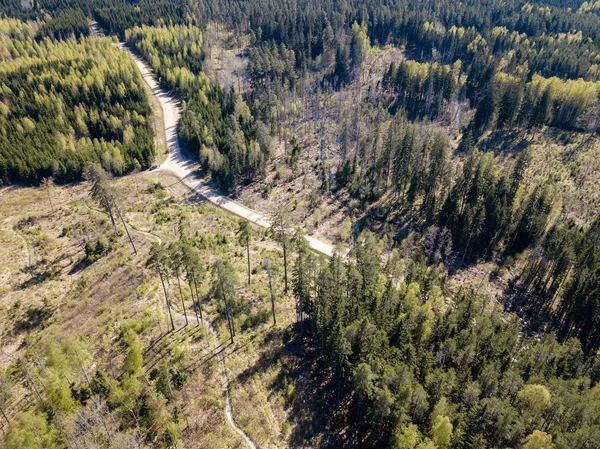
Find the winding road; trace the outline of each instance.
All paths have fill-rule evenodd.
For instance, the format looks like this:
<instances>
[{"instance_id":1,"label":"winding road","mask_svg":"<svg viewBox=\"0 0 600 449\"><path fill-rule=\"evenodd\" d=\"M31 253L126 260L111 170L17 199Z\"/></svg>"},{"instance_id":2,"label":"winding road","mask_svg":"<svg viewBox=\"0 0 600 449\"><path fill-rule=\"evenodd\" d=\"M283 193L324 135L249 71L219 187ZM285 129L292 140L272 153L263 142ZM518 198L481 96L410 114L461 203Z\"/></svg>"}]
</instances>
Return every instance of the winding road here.
<instances>
[{"instance_id":1,"label":"winding road","mask_svg":"<svg viewBox=\"0 0 600 449\"><path fill-rule=\"evenodd\" d=\"M129 53L134 60L144 80L161 105L164 117L165 135L167 143L168 153L167 159L160 165L159 170L171 173L180 179L183 184L217 206L235 215L245 219L263 228L268 228L272 225L267 217L219 193L211 186L195 177L194 173L200 168L198 164L185 158L179 145L177 131L181 113L181 107L179 101L158 85L151 69L139 55L135 53L124 43L119 43L119 48ZM229 393L229 383L223 353L219 351L219 358L225 380L224 391L226 402L225 412L227 420L230 426L245 442L252 449L257 449L256 445L243 430L236 425L232 415ZM334 246L311 236L305 236L311 249L328 257L334 255ZM208 327L217 343L216 349L220 348L217 331L212 323L204 318L203 323ZM158 240L159 244L163 243L157 235L135 229L130 225L136 232ZM92 35L100 36L96 24L91 24ZM173 310L176 315L186 317L177 311ZM188 319L194 319L188 315Z\"/></svg>"},{"instance_id":2,"label":"winding road","mask_svg":"<svg viewBox=\"0 0 600 449\"><path fill-rule=\"evenodd\" d=\"M181 108L178 100L160 87L154 78L152 70L140 57L129 49L125 44L119 46L131 54L145 81L153 93L158 99L162 107L164 118L165 133L168 149L168 158L160 165L159 170L171 173L177 177L189 188L219 207L235 215L245 219L263 228L269 228L271 224L269 218L219 193L208 184L196 178L194 174L199 168L198 164L185 158L179 145L177 131L179 121L181 114ZM305 236L311 249L326 256L331 257L334 252L334 247L330 244L311 236Z\"/></svg>"}]
</instances>

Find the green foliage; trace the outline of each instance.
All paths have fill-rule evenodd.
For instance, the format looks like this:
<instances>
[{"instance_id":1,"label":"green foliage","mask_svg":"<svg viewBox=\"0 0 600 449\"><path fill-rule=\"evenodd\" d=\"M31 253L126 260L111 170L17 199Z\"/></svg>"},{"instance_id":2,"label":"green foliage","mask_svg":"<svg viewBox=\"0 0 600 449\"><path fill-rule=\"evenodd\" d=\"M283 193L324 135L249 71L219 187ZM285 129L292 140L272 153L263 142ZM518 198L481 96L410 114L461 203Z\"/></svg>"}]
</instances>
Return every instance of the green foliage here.
<instances>
[{"instance_id":1,"label":"green foliage","mask_svg":"<svg viewBox=\"0 0 600 449\"><path fill-rule=\"evenodd\" d=\"M433 119L451 115L450 102L459 90L460 63L453 66L436 63L419 63L415 61L407 60L401 62L397 68L393 62L384 75L382 81L382 86L393 91L395 97L390 107L391 112L401 109L406 111L407 117L412 120L426 116Z\"/></svg>"},{"instance_id":2,"label":"green foliage","mask_svg":"<svg viewBox=\"0 0 600 449\"><path fill-rule=\"evenodd\" d=\"M452 437L452 433L453 427L448 416L436 416L431 426L430 433L432 440L436 447L440 449L444 449L450 447Z\"/></svg>"},{"instance_id":3,"label":"green foliage","mask_svg":"<svg viewBox=\"0 0 600 449\"><path fill-rule=\"evenodd\" d=\"M52 39L67 39L72 36L77 38L89 36L90 32L89 27L88 20L82 11L78 9L65 9L67 10L62 10L54 17L42 26L38 33L38 39L41 37L49 37Z\"/></svg>"},{"instance_id":4,"label":"green foliage","mask_svg":"<svg viewBox=\"0 0 600 449\"><path fill-rule=\"evenodd\" d=\"M43 415L33 412L20 412L12 421L3 442L3 446L7 449L20 449L24 448L33 449L41 449L53 444L57 435L56 429L49 425L46 421Z\"/></svg>"},{"instance_id":5,"label":"green foliage","mask_svg":"<svg viewBox=\"0 0 600 449\"><path fill-rule=\"evenodd\" d=\"M84 248L87 260L91 263L95 261L108 254L113 248L112 241L103 237L99 237L95 243L87 242L86 243Z\"/></svg>"},{"instance_id":6,"label":"green foliage","mask_svg":"<svg viewBox=\"0 0 600 449\"><path fill-rule=\"evenodd\" d=\"M202 71L202 61L204 57L202 42L203 38L200 29L191 25L184 26L136 27L126 31L126 37L140 52L155 70L162 84L166 87L177 90L184 98L183 110L179 133L186 141L188 149L199 155L201 163L221 185L228 188L236 186L240 181L254 177L264 170L264 165L269 149L264 147L264 139L259 134L259 129L255 124L242 98L233 91L226 92L217 84L211 81Z\"/></svg>"},{"instance_id":7,"label":"green foliage","mask_svg":"<svg viewBox=\"0 0 600 449\"><path fill-rule=\"evenodd\" d=\"M451 295L452 305L446 308L443 298L450 293L442 289L438 272L433 267L417 269L416 265L425 263L420 248L414 248L405 256L409 262L398 275L410 281L412 271L421 271L415 282L396 286L385 279L386 270L377 255L377 243L367 233L359 239L351 261L343 262L336 256L314 276L315 287L308 299L311 320L309 331L314 338L317 354L323 354L323 362L335 377L340 401L349 403L348 412L355 417L355 428L364 447L395 447L400 448L435 447L439 448L514 447L546 440L539 435L526 437L540 430L552 434L555 447L567 448L583 434L588 437L599 429L600 421L596 400L599 359L593 355L586 358L577 342L558 343L552 334L538 340L522 335L517 319L507 321L503 312L489 306L488 299L478 297L472 289L464 288ZM561 424L567 421L573 423L570 428ZM572 410L566 404L578 404Z\"/></svg>"},{"instance_id":8,"label":"green foliage","mask_svg":"<svg viewBox=\"0 0 600 449\"><path fill-rule=\"evenodd\" d=\"M151 111L139 72L132 59L115 47L109 39L83 38L79 40L54 41L47 38L35 42L33 25L9 19L1 19L0 26L6 32L0 40L0 160L0 178L12 181L38 182L42 177L54 176L63 181L77 179L81 176L84 165L91 161L100 162L106 170L118 175L132 171L136 161L147 168L154 156L152 131L147 124Z\"/></svg>"},{"instance_id":9,"label":"green foliage","mask_svg":"<svg viewBox=\"0 0 600 449\"><path fill-rule=\"evenodd\" d=\"M130 349L123 363L123 370L125 374L132 375L136 375L141 371L143 363L143 357L142 346L138 336L132 331L130 330L125 334L124 339Z\"/></svg>"},{"instance_id":10,"label":"green foliage","mask_svg":"<svg viewBox=\"0 0 600 449\"><path fill-rule=\"evenodd\" d=\"M527 437L526 442L523 446L523 449L554 449L554 445L552 443L552 436L544 432L538 431L540 430L535 430L532 434Z\"/></svg>"}]
</instances>

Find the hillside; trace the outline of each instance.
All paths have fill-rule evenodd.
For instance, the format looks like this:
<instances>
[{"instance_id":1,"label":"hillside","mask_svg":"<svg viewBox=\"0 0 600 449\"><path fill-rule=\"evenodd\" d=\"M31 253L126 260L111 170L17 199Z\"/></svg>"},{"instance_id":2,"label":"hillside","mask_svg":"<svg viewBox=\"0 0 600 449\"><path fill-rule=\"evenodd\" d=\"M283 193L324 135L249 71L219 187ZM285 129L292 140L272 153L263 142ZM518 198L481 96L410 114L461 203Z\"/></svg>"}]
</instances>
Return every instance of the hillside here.
<instances>
[{"instance_id":1,"label":"hillside","mask_svg":"<svg viewBox=\"0 0 600 449\"><path fill-rule=\"evenodd\" d=\"M216 0L98 0L10 2L0 6L0 139L1 214L0 255L5 263L0 290L0 445L7 448L183 448L187 447L441 449L593 449L600 446L600 198L599 179L600 25L597 5L567 0L448 1Z\"/></svg>"},{"instance_id":2,"label":"hillside","mask_svg":"<svg viewBox=\"0 0 600 449\"><path fill-rule=\"evenodd\" d=\"M275 274L280 271L281 254L257 232L252 242L253 284L238 283L234 325L244 333L233 347L228 344L226 326L219 314L220 306L209 294L211 265L217 260L229 260L244 279L245 255L236 242L236 220L194 197L171 176L159 174L119 180L115 184L138 254L134 255L121 226L116 238L108 219L88 197L89 184L53 188L50 193L55 210L51 211L46 192L38 189L6 189L2 191L3 236L8 238L1 252L7 268L3 273L2 368L4 372L2 408L11 422L5 448L35 437L35 432L47 432L49 445L68 440L84 442L98 432L102 440L121 440L122 444L143 447L145 438L139 439L140 430L156 443L173 437L190 447L234 447L242 443L224 419L223 373L219 364L219 344L226 361L228 378L235 379L264 349L261 344L255 357L249 343L266 338L278 340L294 320L293 302L277 293L278 328L271 330L271 305L268 299L262 261L270 257ZM198 288L205 317L214 321L222 341L217 343L205 326L197 327L187 282L181 282L190 324L185 323L177 284L170 282L168 290L173 306L174 333L171 326L158 276L146 263L152 243L160 239L164 247L179 239L178 223L185 219L186 230L201 259ZM107 422L108 432L92 425L79 427L75 408L89 418ZM36 420L49 406L60 419L52 424L53 431ZM231 387L233 411L254 407L237 398L238 389ZM170 389L168 402L144 385ZM31 409L23 398L29 390L29 401L37 402L36 389L44 400ZM274 291L280 292L279 276L274 274ZM139 416L148 400L149 416ZM244 347L242 361L234 354ZM239 421L243 428L248 424L243 418ZM148 433L153 426L164 426ZM94 251L83 247L91 243Z\"/></svg>"}]
</instances>

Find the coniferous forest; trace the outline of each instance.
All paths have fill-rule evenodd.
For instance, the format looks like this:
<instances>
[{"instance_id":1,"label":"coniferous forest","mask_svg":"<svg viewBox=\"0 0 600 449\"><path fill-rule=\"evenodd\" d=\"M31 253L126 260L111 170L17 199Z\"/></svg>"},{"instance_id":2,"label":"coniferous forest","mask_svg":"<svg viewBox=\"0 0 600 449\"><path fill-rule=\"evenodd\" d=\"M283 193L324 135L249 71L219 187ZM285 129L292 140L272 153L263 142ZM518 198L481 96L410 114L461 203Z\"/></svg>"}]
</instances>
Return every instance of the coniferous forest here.
<instances>
[{"instance_id":1,"label":"coniferous forest","mask_svg":"<svg viewBox=\"0 0 600 449\"><path fill-rule=\"evenodd\" d=\"M0 422L4 417L2 447L182 448L199 444L214 447L243 447L213 415L225 406L247 436L260 447L320 447L419 449L594 449L600 447L600 13L600 3L577 0L402 0L8 0L0 5L0 182L4 185L41 185L54 214L52 178L63 185L84 179L91 183L89 197L109 221L65 226L57 239L72 238L85 257L68 275L103 266L97 290L84 275L66 291L75 298L93 291L76 309L97 317L110 307L94 305L90 298L134 282L129 297L141 302L164 295L160 313L148 306L134 319L105 319L92 336L57 345L43 337L59 328L63 310L29 315L43 323L1 332L0 338L16 355L9 361L0 358ZM119 177L158 164L150 98L133 58L116 45L118 39L147 62L162 90L182 106L176 133L185 152L215 189L271 217L268 230L213 215L207 207L157 176L143 190ZM33 261L21 272L34 274L15 291L55 281L67 257ZM43 245L49 237L41 231L43 218L20 217L10 232ZM214 334L224 355L209 361L205 353L189 355ZM334 244L329 258L311 251L305 234ZM226 398L207 396L216 371L225 373ZM208 318L207 332L187 329L193 313L198 326ZM20 314L17 301L5 305L10 319ZM91 36L90 23L96 22L106 37ZM135 255L123 255L125 232ZM156 241L141 245L141 234ZM158 322L159 338L149 333Z\"/></svg>"},{"instance_id":2,"label":"coniferous forest","mask_svg":"<svg viewBox=\"0 0 600 449\"><path fill-rule=\"evenodd\" d=\"M78 41L71 37L78 29L68 33L69 38L65 40L53 40L48 35L60 34L60 25L20 22L13 19L4 19L1 24L2 30L0 80L2 103L0 153L0 177L11 182L37 182L44 177L54 177L61 181L78 180L86 163L98 160L108 172L118 175L132 171L135 166L148 168L154 157L153 134L148 122L150 107L140 76L132 60L127 57L108 40L103 41L85 38L83 33Z\"/></svg>"}]
</instances>

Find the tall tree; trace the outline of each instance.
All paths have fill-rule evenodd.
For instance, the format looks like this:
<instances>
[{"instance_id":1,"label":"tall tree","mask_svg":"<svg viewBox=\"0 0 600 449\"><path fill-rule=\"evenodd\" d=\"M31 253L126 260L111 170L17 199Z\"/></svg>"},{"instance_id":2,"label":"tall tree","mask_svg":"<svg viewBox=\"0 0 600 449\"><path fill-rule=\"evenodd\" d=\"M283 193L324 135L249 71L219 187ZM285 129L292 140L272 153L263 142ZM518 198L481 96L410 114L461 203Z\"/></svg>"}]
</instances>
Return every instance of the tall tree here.
<instances>
[{"instance_id":1,"label":"tall tree","mask_svg":"<svg viewBox=\"0 0 600 449\"><path fill-rule=\"evenodd\" d=\"M293 292L297 302L297 316L301 334L304 334L304 311L306 306L310 300L310 285L307 260L310 253L308 243L304 233L301 228L296 228L292 240L293 245L297 253L296 265L295 263L292 274L292 284Z\"/></svg>"},{"instance_id":2,"label":"tall tree","mask_svg":"<svg viewBox=\"0 0 600 449\"><path fill-rule=\"evenodd\" d=\"M122 215L118 205L116 189L112 186L104 169L98 163L92 163L87 165L84 171L84 178L92 182L90 193L93 199L99 203L111 220L115 234L118 234L115 218L115 210L118 215L126 232L134 252L137 256L137 250L134 243L126 223Z\"/></svg>"},{"instance_id":3,"label":"tall tree","mask_svg":"<svg viewBox=\"0 0 600 449\"><path fill-rule=\"evenodd\" d=\"M281 207L274 216L271 225L271 234L276 241L282 245L284 262L284 293L288 294L288 280L287 257L287 252L290 236L290 226L287 214Z\"/></svg>"},{"instance_id":4,"label":"tall tree","mask_svg":"<svg viewBox=\"0 0 600 449\"><path fill-rule=\"evenodd\" d=\"M201 274L203 269L198 252L193 246L186 241L184 241L181 246L183 267L190 291L198 326L203 320L203 313L197 286L197 277Z\"/></svg>"},{"instance_id":5,"label":"tall tree","mask_svg":"<svg viewBox=\"0 0 600 449\"><path fill-rule=\"evenodd\" d=\"M236 332L233 313L234 301L236 297L236 289L237 281L236 272L229 262L220 260L218 260L213 264L212 271L213 275L212 286L212 290L215 297L222 300L224 304L227 321L230 334L231 343L233 343Z\"/></svg>"},{"instance_id":6,"label":"tall tree","mask_svg":"<svg viewBox=\"0 0 600 449\"><path fill-rule=\"evenodd\" d=\"M264 262L264 268L267 273L269 286L270 295L272 308L273 324L276 325L275 303L275 299L272 282L272 267L270 259L266 258Z\"/></svg>"},{"instance_id":7,"label":"tall tree","mask_svg":"<svg viewBox=\"0 0 600 449\"><path fill-rule=\"evenodd\" d=\"M159 276L161 283L170 320L172 330L175 330L167 288L165 282L165 278L168 278L168 265L165 253L160 244L153 242L151 248L149 258L146 263L146 266L155 268Z\"/></svg>"},{"instance_id":8,"label":"tall tree","mask_svg":"<svg viewBox=\"0 0 600 449\"><path fill-rule=\"evenodd\" d=\"M178 241L171 244L168 249L167 252L172 270L175 276L179 291L183 310L183 314L185 319L185 323L186 327L189 324L185 305L185 301L181 284L181 276L182 272L185 268L185 262L184 258L185 256L183 247L184 243Z\"/></svg>"},{"instance_id":9,"label":"tall tree","mask_svg":"<svg viewBox=\"0 0 600 449\"><path fill-rule=\"evenodd\" d=\"M248 286L251 282L251 275L250 252L250 244L252 233L251 226L249 220L241 219L238 224L238 228L237 233L239 241L241 245L245 246L247 255L247 268Z\"/></svg>"}]
</instances>

